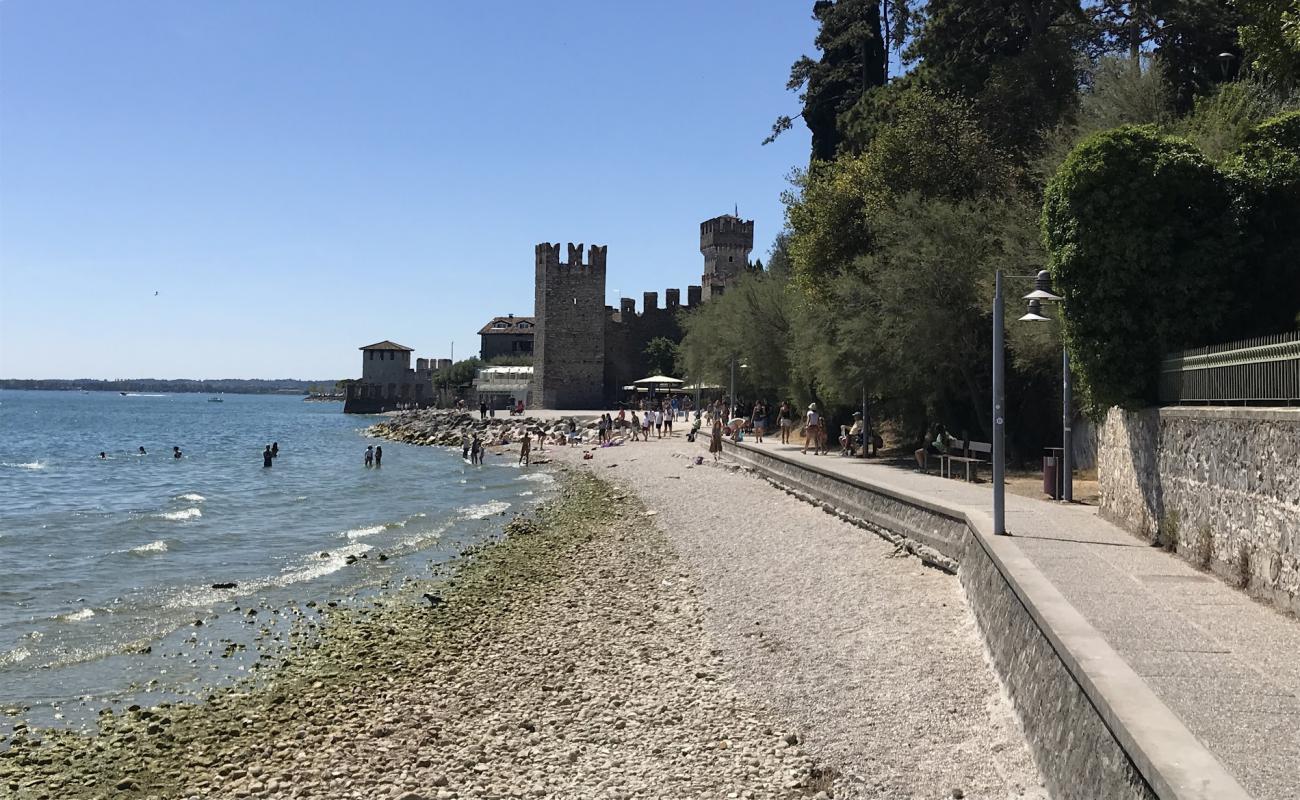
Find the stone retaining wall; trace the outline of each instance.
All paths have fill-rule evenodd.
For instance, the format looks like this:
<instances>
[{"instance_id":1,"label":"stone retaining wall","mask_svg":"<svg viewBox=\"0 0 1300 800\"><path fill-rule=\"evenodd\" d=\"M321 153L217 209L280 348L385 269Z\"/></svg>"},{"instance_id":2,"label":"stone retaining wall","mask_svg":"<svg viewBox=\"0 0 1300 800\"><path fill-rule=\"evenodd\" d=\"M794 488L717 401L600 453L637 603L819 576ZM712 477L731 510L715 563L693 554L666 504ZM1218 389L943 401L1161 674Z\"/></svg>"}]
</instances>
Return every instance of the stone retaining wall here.
<instances>
[{"instance_id":1,"label":"stone retaining wall","mask_svg":"<svg viewBox=\"0 0 1300 800\"><path fill-rule=\"evenodd\" d=\"M1102 427L1098 457L1102 516L1140 535L1169 542L1185 558L1283 609L1300 615L1300 409L1214 408L1154 408L1133 413L1111 408Z\"/></svg>"},{"instance_id":2,"label":"stone retaining wall","mask_svg":"<svg viewBox=\"0 0 1300 800\"><path fill-rule=\"evenodd\" d=\"M723 441L726 455L753 468L769 480L924 556L932 548L955 567L989 652L990 660L1012 701L1050 795L1058 800L1247 800L1244 792L1151 690L1023 555L1013 539L992 536L991 521L913 494L822 471L814 465L792 462L749 445Z\"/></svg>"}]
</instances>

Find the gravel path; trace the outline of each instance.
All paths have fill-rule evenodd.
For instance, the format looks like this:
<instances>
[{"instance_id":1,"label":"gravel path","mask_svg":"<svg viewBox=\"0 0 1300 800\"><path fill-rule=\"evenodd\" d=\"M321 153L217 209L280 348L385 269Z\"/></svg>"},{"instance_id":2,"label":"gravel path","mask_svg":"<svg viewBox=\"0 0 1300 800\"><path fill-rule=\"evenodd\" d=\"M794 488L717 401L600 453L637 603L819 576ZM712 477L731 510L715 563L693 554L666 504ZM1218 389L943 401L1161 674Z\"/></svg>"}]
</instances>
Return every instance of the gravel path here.
<instances>
[{"instance_id":1,"label":"gravel path","mask_svg":"<svg viewBox=\"0 0 1300 800\"><path fill-rule=\"evenodd\" d=\"M598 450L593 460L581 461L579 449L560 450L558 458L587 466L597 475L615 480L641 497L702 590L705 629L725 655L725 664L747 696L793 726L811 754L842 775L835 782L836 798L1047 797L1013 713L985 659L981 640L956 577L922 566L916 558L895 557L892 545L733 467L692 463L705 449L677 439Z\"/></svg>"}]
</instances>

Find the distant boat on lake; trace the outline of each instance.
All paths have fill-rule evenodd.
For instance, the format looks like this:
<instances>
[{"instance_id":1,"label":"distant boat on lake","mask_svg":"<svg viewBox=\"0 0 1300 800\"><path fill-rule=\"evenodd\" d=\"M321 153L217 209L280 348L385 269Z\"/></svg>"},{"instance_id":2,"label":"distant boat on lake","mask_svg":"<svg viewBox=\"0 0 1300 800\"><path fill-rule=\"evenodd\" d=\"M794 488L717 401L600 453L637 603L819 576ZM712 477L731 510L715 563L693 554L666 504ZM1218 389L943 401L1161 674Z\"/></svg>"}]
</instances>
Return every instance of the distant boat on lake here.
<instances>
[{"instance_id":1,"label":"distant boat on lake","mask_svg":"<svg viewBox=\"0 0 1300 800\"><path fill-rule=\"evenodd\" d=\"M219 403L223 402L223 398L216 396L211 396L208 398L208 402L214 402Z\"/></svg>"}]
</instances>

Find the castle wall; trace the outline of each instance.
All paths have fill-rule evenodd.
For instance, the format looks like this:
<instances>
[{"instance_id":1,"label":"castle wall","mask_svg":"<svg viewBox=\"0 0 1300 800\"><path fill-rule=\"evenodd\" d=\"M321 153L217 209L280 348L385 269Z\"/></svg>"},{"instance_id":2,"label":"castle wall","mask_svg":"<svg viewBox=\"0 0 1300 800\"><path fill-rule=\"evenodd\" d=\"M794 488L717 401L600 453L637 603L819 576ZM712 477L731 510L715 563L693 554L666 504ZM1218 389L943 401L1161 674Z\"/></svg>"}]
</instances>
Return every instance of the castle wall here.
<instances>
[{"instance_id":1,"label":"castle wall","mask_svg":"<svg viewBox=\"0 0 1300 800\"><path fill-rule=\"evenodd\" d=\"M543 408L564 409L594 409L604 406L604 379L606 356L605 338L608 313L604 304L606 255L607 247L594 245L589 248L587 262L583 263L583 245L568 244L568 259L560 261L560 244L541 243L536 246L534 369L532 404Z\"/></svg>"},{"instance_id":2,"label":"castle wall","mask_svg":"<svg viewBox=\"0 0 1300 800\"><path fill-rule=\"evenodd\" d=\"M644 293L643 313L635 314L635 301L624 297L619 313L609 313L605 328L605 370L604 379L606 402L611 406L625 394L622 387L649 375L652 369L645 358L644 350L652 339L663 337L679 343L682 337L681 312L686 308L679 303L680 292L676 289L668 289L664 294L669 300L667 307L659 307L656 301L658 294L653 292ZM698 295L698 287L688 287L688 295Z\"/></svg>"}]
</instances>

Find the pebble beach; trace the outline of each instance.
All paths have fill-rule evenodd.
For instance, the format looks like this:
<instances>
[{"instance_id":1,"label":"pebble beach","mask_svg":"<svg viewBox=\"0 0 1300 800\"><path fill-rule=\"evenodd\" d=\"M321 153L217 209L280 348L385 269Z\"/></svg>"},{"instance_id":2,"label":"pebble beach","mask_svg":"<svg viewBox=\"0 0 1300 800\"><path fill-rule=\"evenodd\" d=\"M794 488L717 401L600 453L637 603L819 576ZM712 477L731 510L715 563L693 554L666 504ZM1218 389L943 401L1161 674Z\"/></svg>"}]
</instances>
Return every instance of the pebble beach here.
<instances>
[{"instance_id":1,"label":"pebble beach","mask_svg":"<svg viewBox=\"0 0 1300 800\"><path fill-rule=\"evenodd\" d=\"M584 461L581 447L547 449L562 488L554 501L507 524L498 539L467 552L445 572L327 614L321 632L289 655L265 682L220 691L203 703L157 706L104 715L97 735L19 730L0 757L0 793L19 798L319 797L324 798L850 798L1046 797L1023 740L987 664L956 578L894 554L892 546L733 468L693 464L695 451L678 438L600 450Z\"/></svg>"}]
</instances>

